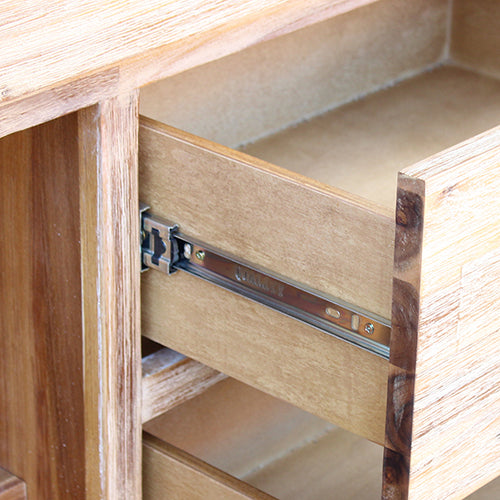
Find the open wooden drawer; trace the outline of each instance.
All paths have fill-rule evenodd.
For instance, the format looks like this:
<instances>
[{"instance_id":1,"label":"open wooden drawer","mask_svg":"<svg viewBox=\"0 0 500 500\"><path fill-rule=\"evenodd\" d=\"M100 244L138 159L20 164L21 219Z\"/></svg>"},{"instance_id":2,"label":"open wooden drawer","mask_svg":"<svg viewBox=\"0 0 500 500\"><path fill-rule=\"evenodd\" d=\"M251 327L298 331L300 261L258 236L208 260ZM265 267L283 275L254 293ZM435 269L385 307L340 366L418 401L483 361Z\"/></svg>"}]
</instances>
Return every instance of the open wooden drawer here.
<instances>
[{"instance_id":1,"label":"open wooden drawer","mask_svg":"<svg viewBox=\"0 0 500 500\"><path fill-rule=\"evenodd\" d=\"M186 399L183 383L178 382L178 367L164 369L164 375L170 372L171 383L168 388L160 382L154 390L149 380L150 366L146 370L144 400L156 399L163 391L169 410L150 420L148 415L143 413L145 428L143 451L144 457L144 499L166 499L275 498L291 500L337 498L341 499L369 500L377 496L382 484L382 463L383 449L374 443L341 429L306 412L230 378L221 379L207 387L206 379L202 382L196 374L203 366L186 358L184 365L184 378L189 370L193 375L191 399ZM500 480L495 480L469 497L475 500L487 500L498 497L500 490ZM143 366L158 358L162 351L143 359ZM181 400L174 402L171 396L176 387Z\"/></svg>"},{"instance_id":2,"label":"open wooden drawer","mask_svg":"<svg viewBox=\"0 0 500 500\"><path fill-rule=\"evenodd\" d=\"M178 223L183 235L293 282L392 325L390 360L181 271L167 277L155 271L143 274L143 335L385 447L384 496L422 498L464 496L500 473L500 393L498 389L500 342L494 314L500 299L500 128L500 64L498 55L499 7L494 1L380 1L157 83L143 91L140 136L141 200L149 205L152 213Z\"/></svg>"}]
</instances>

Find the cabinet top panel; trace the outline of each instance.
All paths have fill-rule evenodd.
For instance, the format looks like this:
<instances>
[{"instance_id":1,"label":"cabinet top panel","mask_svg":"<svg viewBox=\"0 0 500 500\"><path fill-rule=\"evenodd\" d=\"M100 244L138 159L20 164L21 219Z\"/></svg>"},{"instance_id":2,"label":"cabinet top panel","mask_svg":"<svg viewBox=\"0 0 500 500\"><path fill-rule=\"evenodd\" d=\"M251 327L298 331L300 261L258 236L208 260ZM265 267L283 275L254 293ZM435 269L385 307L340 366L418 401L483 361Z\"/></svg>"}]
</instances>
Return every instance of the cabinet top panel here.
<instances>
[{"instance_id":1,"label":"cabinet top panel","mask_svg":"<svg viewBox=\"0 0 500 500\"><path fill-rule=\"evenodd\" d=\"M70 0L64 2L22 1L1 1L0 19L0 105L115 67L120 69L121 86L139 86L172 73L243 48L258 41L282 34L374 1L370 0L185 0L153 0L149 2Z\"/></svg>"}]
</instances>

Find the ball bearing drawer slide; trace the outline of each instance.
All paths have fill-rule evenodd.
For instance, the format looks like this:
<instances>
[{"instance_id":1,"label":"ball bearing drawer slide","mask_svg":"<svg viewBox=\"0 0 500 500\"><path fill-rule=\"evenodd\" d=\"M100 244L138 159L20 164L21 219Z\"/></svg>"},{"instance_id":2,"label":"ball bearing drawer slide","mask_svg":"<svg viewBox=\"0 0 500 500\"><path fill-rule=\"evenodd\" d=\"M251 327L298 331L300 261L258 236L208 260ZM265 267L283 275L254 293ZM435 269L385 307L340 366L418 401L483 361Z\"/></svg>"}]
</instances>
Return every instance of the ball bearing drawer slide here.
<instances>
[{"instance_id":1,"label":"ball bearing drawer slide","mask_svg":"<svg viewBox=\"0 0 500 500\"><path fill-rule=\"evenodd\" d=\"M141 209L141 252L143 269L153 268L170 275L179 269L272 308L327 333L387 359L389 356L390 324L384 319L304 286L253 265L239 258L235 258L181 233L178 225L152 216L147 212L148 208L144 206Z\"/></svg>"}]
</instances>

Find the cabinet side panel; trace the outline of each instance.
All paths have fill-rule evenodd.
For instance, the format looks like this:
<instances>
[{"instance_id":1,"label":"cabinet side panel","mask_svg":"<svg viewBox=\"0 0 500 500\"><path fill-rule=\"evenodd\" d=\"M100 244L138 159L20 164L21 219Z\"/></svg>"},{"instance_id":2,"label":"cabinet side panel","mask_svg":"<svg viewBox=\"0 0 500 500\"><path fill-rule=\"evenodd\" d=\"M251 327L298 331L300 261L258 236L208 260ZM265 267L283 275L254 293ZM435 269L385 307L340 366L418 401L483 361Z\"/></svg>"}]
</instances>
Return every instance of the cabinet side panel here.
<instances>
[{"instance_id":1,"label":"cabinet side panel","mask_svg":"<svg viewBox=\"0 0 500 500\"><path fill-rule=\"evenodd\" d=\"M83 395L80 276L79 251L79 225L77 123L75 115L69 115L35 128L6 137L0 141L1 194L0 227L1 248L0 257L0 384L0 463L26 482L29 497L40 499L84 498Z\"/></svg>"}]
</instances>

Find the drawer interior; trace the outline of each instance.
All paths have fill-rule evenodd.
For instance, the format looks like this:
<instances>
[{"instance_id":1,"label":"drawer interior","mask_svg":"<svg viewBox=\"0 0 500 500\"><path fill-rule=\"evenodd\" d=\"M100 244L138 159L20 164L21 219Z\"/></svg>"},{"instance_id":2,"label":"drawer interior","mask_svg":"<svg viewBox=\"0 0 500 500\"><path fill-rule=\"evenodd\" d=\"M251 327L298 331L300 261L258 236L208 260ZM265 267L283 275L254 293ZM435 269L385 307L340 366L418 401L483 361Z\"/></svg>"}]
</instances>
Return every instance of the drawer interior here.
<instances>
[{"instance_id":1,"label":"drawer interior","mask_svg":"<svg viewBox=\"0 0 500 500\"><path fill-rule=\"evenodd\" d=\"M280 400L230 378L226 378L189 400L143 425L145 432L208 465L209 469L203 469L204 474L221 483L231 485L230 479L221 475L220 471L278 499L288 500L332 498L333 491L335 498L359 500L376 498L381 490L383 448ZM176 471L167 468L162 478L154 475L158 468L151 450L146 448L144 468L145 485L144 498L172 498L164 493L180 488L176 481L168 478ZM485 486L470 496L471 500L484 500L497 497L500 491L500 479ZM192 477L182 488L192 488L196 481ZM252 491L247 498L261 498L256 491ZM150 448L151 439L146 435L145 444ZM212 498L206 491L204 498ZM245 490L243 485L236 489Z\"/></svg>"},{"instance_id":2,"label":"drawer interior","mask_svg":"<svg viewBox=\"0 0 500 500\"><path fill-rule=\"evenodd\" d=\"M332 491L338 492L338 498L373 498L381 489L383 448L277 399L267 395L233 379L228 378L215 385L202 394L145 424L145 431L180 449L274 497L283 499L328 498Z\"/></svg>"},{"instance_id":3,"label":"drawer interior","mask_svg":"<svg viewBox=\"0 0 500 500\"><path fill-rule=\"evenodd\" d=\"M391 312L396 173L413 163L500 123L500 62L492 53L498 45L500 3L489 0L380 0L323 22L267 41L148 86L141 91L142 132L140 136L141 174L141 198L162 216L176 220L185 233L257 265L389 320ZM384 440L387 376L387 362L304 325L198 279L177 273L172 279L145 272L142 291L143 334L205 364L382 444ZM195 140L162 124L205 138ZM246 153L277 164L283 169L249 157ZM235 153L208 141L242 150ZM287 352L288 366L276 363Z\"/></svg>"},{"instance_id":4,"label":"drawer interior","mask_svg":"<svg viewBox=\"0 0 500 500\"><path fill-rule=\"evenodd\" d=\"M490 55L498 45L499 6L492 1L434 0L379 1L321 23L261 44L146 87L141 94L141 110L144 115L247 153L374 202L391 214L395 205L397 171L498 124L500 113L500 60Z\"/></svg>"}]
</instances>

